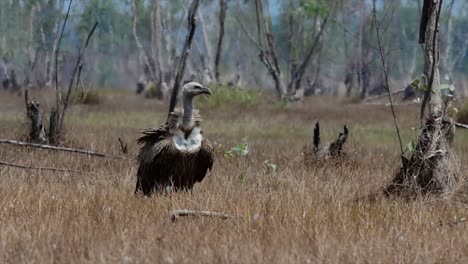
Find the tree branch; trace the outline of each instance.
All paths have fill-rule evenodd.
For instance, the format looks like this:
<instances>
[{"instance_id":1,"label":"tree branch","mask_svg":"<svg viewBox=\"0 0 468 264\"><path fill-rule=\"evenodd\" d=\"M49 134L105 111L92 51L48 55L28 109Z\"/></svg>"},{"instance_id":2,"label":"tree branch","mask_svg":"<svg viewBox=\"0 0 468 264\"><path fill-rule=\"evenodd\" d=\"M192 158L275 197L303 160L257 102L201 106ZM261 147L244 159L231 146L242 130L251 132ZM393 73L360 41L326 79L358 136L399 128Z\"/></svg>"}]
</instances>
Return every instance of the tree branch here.
<instances>
[{"instance_id":1,"label":"tree branch","mask_svg":"<svg viewBox=\"0 0 468 264\"><path fill-rule=\"evenodd\" d=\"M391 111L393 118L396 131L399 142L401 155L403 158L404 152L403 145L402 141L398 122L394 107L392 95L390 88L385 58L382 46L380 33L378 21L377 19L376 0L372 0L373 8L373 13L374 23L376 28L376 32L379 50L380 55L383 67L384 74L385 78L385 86L387 91L390 104Z\"/></svg>"},{"instance_id":2,"label":"tree branch","mask_svg":"<svg viewBox=\"0 0 468 264\"><path fill-rule=\"evenodd\" d=\"M41 167L33 166L18 164L10 163L2 161L0 161L0 165L17 168L25 169L42 170L46 171L63 172L72 172L82 174L89 174L89 172L82 171L78 170L61 168L45 167Z\"/></svg>"},{"instance_id":3,"label":"tree branch","mask_svg":"<svg viewBox=\"0 0 468 264\"><path fill-rule=\"evenodd\" d=\"M60 151L76 153L80 154L84 154L92 156L102 157L106 157L111 158L112 156L105 154L100 153L93 151L76 149L63 147L59 147L48 145L31 143L13 140L4 139L0 139L0 144L8 144L21 146L28 147L38 148L43 149Z\"/></svg>"},{"instance_id":4,"label":"tree branch","mask_svg":"<svg viewBox=\"0 0 468 264\"><path fill-rule=\"evenodd\" d=\"M60 115L59 129L58 133L60 134L62 130L64 121L64 118L70 102L70 98L74 82L75 82L75 75L77 78L77 86L81 76L82 67L81 61L84 53L94 32L98 25L98 21L97 23L96 21L92 28L88 34L87 39L85 43L85 45L83 49L83 53L79 49L78 53L78 57L72 74L67 92L64 103L63 107L62 112Z\"/></svg>"},{"instance_id":5,"label":"tree branch","mask_svg":"<svg viewBox=\"0 0 468 264\"><path fill-rule=\"evenodd\" d=\"M61 31L58 41L54 56L55 56L55 72L54 72L56 96L56 111L60 111L59 110L61 99L61 95L58 82L58 57L60 49L60 46L65 28L69 15L71 8L71 7L73 0L70 0L69 3L66 15L64 21Z\"/></svg>"}]
</instances>

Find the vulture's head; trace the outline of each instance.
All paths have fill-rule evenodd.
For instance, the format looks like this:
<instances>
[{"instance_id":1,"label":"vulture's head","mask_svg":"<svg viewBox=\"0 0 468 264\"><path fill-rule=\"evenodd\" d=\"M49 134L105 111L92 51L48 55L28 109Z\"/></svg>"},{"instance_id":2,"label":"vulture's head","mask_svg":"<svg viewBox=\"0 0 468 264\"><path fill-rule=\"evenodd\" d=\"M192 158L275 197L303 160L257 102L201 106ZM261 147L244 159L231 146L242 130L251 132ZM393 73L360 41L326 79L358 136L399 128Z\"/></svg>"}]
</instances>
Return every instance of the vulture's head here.
<instances>
[{"instance_id":1,"label":"vulture's head","mask_svg":"<svg viewBox=\"0 0 468 264\"><path fill-rule=\"evenodd\" d=\"M211 90L207 87L206 87L199 83L195 82L188 82L183 86L182 93L184 97L192 97L203 94L212 95L212 94Z\"/></svg>"}]
</instances>

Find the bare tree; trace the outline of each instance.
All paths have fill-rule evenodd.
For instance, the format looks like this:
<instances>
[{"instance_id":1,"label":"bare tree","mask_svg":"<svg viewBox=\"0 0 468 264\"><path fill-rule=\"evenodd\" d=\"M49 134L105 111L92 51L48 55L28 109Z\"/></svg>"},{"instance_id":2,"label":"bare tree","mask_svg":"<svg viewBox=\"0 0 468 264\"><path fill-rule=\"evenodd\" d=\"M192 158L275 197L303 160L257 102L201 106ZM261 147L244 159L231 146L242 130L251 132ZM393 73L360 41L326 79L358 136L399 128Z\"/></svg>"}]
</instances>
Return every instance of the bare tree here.
<instances>
[{"instance_id":1,"label":"bare tree","mask_svg":"<svg viewBox=\"0 0 468 264\"><path fill-rule=\"evenodd\" d=\"M329 11L325 15L324 19L320 19L319 14L315 14L313 21L313 29L312 42L306 51L305 55L301 63L296 66L291 67L291 78L288 84L287 92L289 99L294 99L294 97L298 97L299 100L304 96L298 93L302 87L302 81L308 67L314 55L319 49L320 42L323 35L328 22L329 18L331 12ZM294 61L292 65L297 65Z\"/></svg>"},{"instance_id":2,"label":"bare tree","mask_svg":"<svg viewBox=\"0 0 468 264\"><path fill-rule=\"evenodd\" d=\"M401 193L402 186L409 186L411 191L418 193L438 193L445 191L452 190L458 180L457 175L457 165L454 161L454 153L452 147L454 135L454 123L450 116L448 109L449 103L442 98L439 73L439 21L443 0L425 0L423 5L422 12L419 35L419 43L423 45L425 58L424 73L426 81L423 86L425 90L424 99L421 108L421 121L423 125L418 138L417 144L409 159L403 157L403 164L399 172L394 179L392 184L386 188L386 193Z\"/></svg>"},{"instance_id":3,"label":"bare tree","mask_svg":"<svg viewBox=\"0 0 468 264\"><path fill-rule=\"evenodd\" d=\"M289 56L288 63L290 63L291 79L286 87L284 82L281 70L278 53L276 48L275 37L271 31L272 20L270 16L266 14L263 2L262 0L256 0L255 5L257 29L257 38L255 39L247 30L238 17L237 19L242 28L249 38L252 43L257 47L260 52L259 57L261 62L265 65L275 84L275 89L279 98L288 101L294 101L302 99L303 95L300 91L302 88L302 80L311 61L314 54L319 46L320 41L325 29L331 12L329 10L322 21L317 13L313 20L313 27L314 31L311 44L306 48L306 52L301 61L297 64L296 59L291 59L291 51L299 48L292 42L289 43ZM304 33L304 30L301 26L295 34L299 35ZM291 29L289 34L293 34ZM290 21L290 24L294 22Z\"/></svg>"}]
</instances>

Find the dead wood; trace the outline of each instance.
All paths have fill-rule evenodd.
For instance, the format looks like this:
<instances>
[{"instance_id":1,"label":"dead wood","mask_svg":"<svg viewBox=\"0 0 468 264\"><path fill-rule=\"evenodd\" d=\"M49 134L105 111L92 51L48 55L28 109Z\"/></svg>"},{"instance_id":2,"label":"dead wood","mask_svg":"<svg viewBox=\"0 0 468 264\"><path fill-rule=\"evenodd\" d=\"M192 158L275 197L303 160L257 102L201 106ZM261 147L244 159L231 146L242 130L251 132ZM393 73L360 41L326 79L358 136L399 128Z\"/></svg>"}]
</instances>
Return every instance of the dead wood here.
<instances>
[{"instance_id":1,"label":"dead wood","mask_svg":"<svg viewBox=\"0 0 468 264\"><path fill-rule=\"evenodd\" d=\"M112 156L105 154L99 153L94 151L86 150L74 149L72 148L60 147L49 145L31 143L13 140L4 139L0 139L0 144L8 144L20 146L37 148L51 150L69 152L80 154L90 155L91 156L104 157L108 157L108 158L112 157Z\"/></svg>"},{"instance_id":2,"label":"dead wood","mask_svg":"<svg viewBox=\"0 0 468 264\"><path fill-rule=\"evenodd\" d=\"M224 220L226 220L233 217L230 216L230 215L222 213L209 211L190 210L188 209L178 209L170 211L169 216L172 222L176 221L179 217L189 216L206 217L213 217L220 218Z\"/></svg>"},{"instance_id":3,"label":"dead wood","mask_svg":"<svg viewBox=\"0 0 468 264\"><path fill-rule=\"evenodd\" d=\"M0 165L17 168L26 169L49 171L58 172L70 172L82 174L88 174L89 172L82 171L78 170L61 168L45 167L40 167L27 165L11 163L0 161Z\"/></svg>"},{"instance_id":4,"label":"dead wood","mask_svg":"<svg viewBox=\"0 0 468 264\"><path fill-rule=\"evenodd\" d=\"M468 125L466 124L459 123L455 123L455 126L461 128L468 129Z\"/></svg>"},{"instance_id":5,"label":"dead wood","mask_svg":"<svg viewBox=\"0 0 468 264\"><path fill-rule=\"evenodd\" d=\"M314 129L313 142L312 146L308 145L304 146L304 160L306 165L310 165L315 163L317 161L324 161L330 159L336 159L342 157L344 154L343 147L347 140L348 139L349 131L348 127L345 124L343 132L340 132L337 139L327 146L321 142L320 131L320 126L319 122L317 122Z\"/></svg>"},{"instance_id":6,"label":"dead wood","mask_svg":"<svg viewBox=\"0 0 468 264\"><path fill-rule=\"evenodd\" d=\"M44 128L43 121L43 114L40 109L40 103L33 101L29 101L29 94L27 88L25 91L25 97L24 95L25 100L27 116L30 121L30 126L29 139L31 142L38 143L42 144L47 143L47 140Z\"/></svg>"},{"instance_id":7,"label":"dead wood","mask_svg":"<svg viewBox=\"0 0 468 264\"><path fill-rule=\"evenodd\" d=\"M332 157L338 157L342 155L343 153L343 146L347 140L349 132L349 131L346 125L345 124L343 131L344 132L340 132L338 137L334 142L330 144L329 150L331 158Z\"/></svg>"},{"instance_id":8,"label":"dead wood","mask_svg":"<svg viewBox=\"0 0 468 264\"><path fill-rule=\"evenodd\" d=\"M124 154L128 154L128 144L124 142L123 141L120 137L118 139L122 153Z\"/></svg>"},{"instance_id":9,"label":"dead wood","mask_svg":"<svg viewBox=\"0 0 468 264\"><path fill-rule=\"evenodd\" d=\"M188 27L189 31L187 35L179 62L172 92L168 114L168 118L171 112L173 112L178 101L179 92L180 88L185 72L187 61L188 56L190 51L196 27L196 21L195 16L197 12L200 0L193 0L191 4L190 8L188 12Z\"/></svg>"}]
</instances>

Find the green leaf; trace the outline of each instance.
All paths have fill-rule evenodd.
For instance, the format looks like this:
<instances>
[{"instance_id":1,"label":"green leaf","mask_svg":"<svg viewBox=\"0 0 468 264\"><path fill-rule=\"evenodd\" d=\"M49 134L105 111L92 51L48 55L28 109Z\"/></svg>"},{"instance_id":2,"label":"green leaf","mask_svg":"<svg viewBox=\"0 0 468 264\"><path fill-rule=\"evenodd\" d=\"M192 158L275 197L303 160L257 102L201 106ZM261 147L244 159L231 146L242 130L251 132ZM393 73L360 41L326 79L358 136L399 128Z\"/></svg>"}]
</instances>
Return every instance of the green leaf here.
<instances>
[{"instance_id":1,"label":"green leaf","mask_svg":"<svg viewBox=\"0 0 468 264\"><path fill-rule=\"evenodd\" d=\"M418 79L414 80L411 84L416 90L419 90L420 89L419 84L420 84L420 80Z\"/></svg>"},{"instance_id":2,"label":"green leaf","mask_svg":"<svg viewBox=\"0 0 468 264\"><path fill-rule=\"evenodd\" d=\"M249 153L248 145L246 142L242 143L241 143L233 147L229 150L224 153L224 156L228 158L232 158L235 156L243 157L248 155L247 154Z\"/></svg>"},{"instance_id":3,"label":"green leaf","mask_svg":"<svg viewBox=\"0 0 468 264\"><path fill-rule=\"evenodd\" d=\"M242 174L241 173L238 177L239 181L242 183L244 183L248 180L246 175Z\"/></svg>"},{"instance_id":4,"label":"green leaf","mask_svg":"<svg viewBox=\"0 0 468 264\"><path fill-rule=\"evenodd\" d=\"M408 152L413 153L415 149L414 144L414 142L409 142L411 143L408 143L406 147L407 151L410 151Z\"/></svg>"},{"instance_id":5,"label":"green leaf","mask_svg":"<svg viewBox=\"0 0 468 264\"><path fill-rule=\"evenodd\" d=\"M234 156L233 152L230 150L229 150L225 152L224 155L226 158L233 158Z\"/></svg>"}]
</instances>

